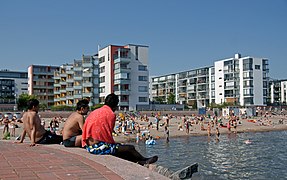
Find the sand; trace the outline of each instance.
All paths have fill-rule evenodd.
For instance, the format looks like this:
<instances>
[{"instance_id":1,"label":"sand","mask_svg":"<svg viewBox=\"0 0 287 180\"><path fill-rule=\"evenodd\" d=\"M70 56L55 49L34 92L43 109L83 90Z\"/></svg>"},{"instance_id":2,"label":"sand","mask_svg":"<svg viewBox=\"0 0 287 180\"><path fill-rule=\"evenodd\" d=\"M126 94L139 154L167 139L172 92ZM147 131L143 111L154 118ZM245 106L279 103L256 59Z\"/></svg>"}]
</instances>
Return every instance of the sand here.
<instances>
[{"instance_id":1,"label":"sand","mask_svg":"<svg viewBox=\"0 0 287 180\"><path fill-rule=\"evenodd\" d=\"M257 120L261 119L266 122L266 118L262 117L257 117L245 119L239 119L243 123L240 125L238 125L236 129L237 133L248 132L257 132L272 131L287 130L287 116L282 116L279 115L275 116L268 117L270 125L260 125L257 123L247 121L251 119ZM181 118L177 118L173 117L175 118L170 119L170 123L169 127L170 137L171 139L176 137L189 136L207 136L207 131L202 131L199 124L192 124L189 134L185 133L185 129L183 126L183 130L178 130L178 124L182 122ZM158 131L156 130L154 121L154 117L149 117L149 121L153 122L153 127L150 131L150 135L156 138L164 138L164 127L160 126ZM135 134L126 135L119 133L115 138L116 142L135 142ZM231 127L231 131L230 133L227 128L218 127L221 134L231 133L235 133L235 129ZM147 129L148 122L137 120L141 127L141 132ZM22 123L17 123L20 128L16 128L16 137L19 135L21 134L23 125ZM42 118L46 123L46 127L48 126L52 118ZM3 132L3 125L0 125L0 138L2 139L3 135L2 130ZM207 126L207 122L211 120L207 118L205 120L204 127L206 130ZM215 126L211 130L211 134L214 135L215 133ZM64 126L64 122L60 122L60 129ZM279 124L279 119L283 119L283 124ZM223 120L224 125L228 120ZM15 137L11 137L11 140L14 141ZM164 122L160 121L160 125ZM27 142L29 138L26 138Z\"/></svg>"}]
</instances>

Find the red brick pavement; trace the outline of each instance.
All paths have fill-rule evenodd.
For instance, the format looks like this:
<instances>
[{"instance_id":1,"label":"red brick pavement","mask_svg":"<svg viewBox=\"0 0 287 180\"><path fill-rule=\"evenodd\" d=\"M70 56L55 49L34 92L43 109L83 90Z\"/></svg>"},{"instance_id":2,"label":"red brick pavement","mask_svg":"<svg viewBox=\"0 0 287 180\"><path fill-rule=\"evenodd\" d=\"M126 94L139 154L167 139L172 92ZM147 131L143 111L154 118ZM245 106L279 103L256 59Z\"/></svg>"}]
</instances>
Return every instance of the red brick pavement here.
<instances>
[{"instance_id":1,"label":"red brick pavement","mask_svg":"<svg viewBox=\"0 0 287 180\"><path fill-rule=\"evenodd\" d=\"M70 153L65 151L50 148L44 145L41 145L33 147L29 147L29 144L15 144L10 141L0 141L0 179L59 179L70 179L68 180L77 179L96 179L105 180L103 179L117 180L122 179L121 177L106 167L89 159L83 157L79 155Z\"/></svg>"}]
</instances>

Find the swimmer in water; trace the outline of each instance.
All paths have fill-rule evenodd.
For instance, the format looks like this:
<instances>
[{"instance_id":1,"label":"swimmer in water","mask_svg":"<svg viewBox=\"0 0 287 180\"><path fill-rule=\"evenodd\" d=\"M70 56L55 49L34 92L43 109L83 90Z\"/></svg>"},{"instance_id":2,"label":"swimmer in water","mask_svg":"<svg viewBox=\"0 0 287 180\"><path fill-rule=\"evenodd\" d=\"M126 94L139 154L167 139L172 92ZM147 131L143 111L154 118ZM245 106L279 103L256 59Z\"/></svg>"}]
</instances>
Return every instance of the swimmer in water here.
<instances>
[{"instance_id":1,"label":"swimmer in water","mask_svg":"<svg viewBox=\"0 0 287 180\"><path fill-rule=\"evenodd\" d=\"M251 144L252 143L250 139L247 140L243 142L246 144Z\"/></svg>"}]
</instances>

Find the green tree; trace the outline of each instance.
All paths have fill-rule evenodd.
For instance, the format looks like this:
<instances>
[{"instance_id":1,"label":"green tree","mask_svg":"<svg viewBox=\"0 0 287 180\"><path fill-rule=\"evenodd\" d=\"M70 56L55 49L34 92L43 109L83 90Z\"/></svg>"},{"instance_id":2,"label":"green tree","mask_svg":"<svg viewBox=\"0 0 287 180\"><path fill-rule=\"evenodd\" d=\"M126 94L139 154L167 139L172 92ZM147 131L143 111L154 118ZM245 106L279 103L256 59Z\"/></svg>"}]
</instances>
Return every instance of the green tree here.
<instances>
[{"instance_id":1,"label":"green tree","mask_svg":"<svg viewBox=\"0 0 287 180\"><path fill-rule=\"evenodd\" d=\"M31 99L36 99L36 96L27 94L21 94L20 96L19 94L18 103L17 101L18 109L21 110L27 110L27 102Z\"/></svg>"},{"instance_id":2,"label":"green tree","mask_svg":"<svg viewBox=\"0 0 287 180\"><path fill-rule=\"evenodd\" d=\"M155 100L157 102L160 104L163 104L164 100L163 97L156 97Z\"/></svg>"},{"instance_id":3,"label":"green tree","mask_svg":"<svg viewBox=\"0 0 287 180\"><path fill-rule=\"evenodd\" d=\"M167 104L175 104L175 96L172 92L171 95L170 93L167 99Z\"/></svg>"}]
</instances>

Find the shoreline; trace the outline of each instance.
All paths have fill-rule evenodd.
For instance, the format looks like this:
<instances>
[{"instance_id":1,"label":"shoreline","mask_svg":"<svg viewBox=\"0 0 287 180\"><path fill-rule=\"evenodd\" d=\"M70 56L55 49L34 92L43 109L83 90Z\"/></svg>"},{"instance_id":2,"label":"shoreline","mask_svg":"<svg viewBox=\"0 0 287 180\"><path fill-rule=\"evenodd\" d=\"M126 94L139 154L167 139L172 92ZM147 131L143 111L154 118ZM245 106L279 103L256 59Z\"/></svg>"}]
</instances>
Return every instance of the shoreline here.
<instances>
[{"instance_id":1,"label":"shoreline","mask_svg":"<svg viewBox=\"0 0 287 180\"><path fill-rule=\"evenodd\" d=\"M282 131L287 131L287 116L283 115L277 115L273 116L264 117L262 116L245 119L240 119L241 124L236 127L237 133L256 132ZM178 125L183 122L181 116L177 116L170 119L169 128L169 139L176 138L192 136L208 136L206 129L207 127L207 123L212 120L206 117L205 118L204 123L203 123L205 130L201 130L200 124L191 124L189 134L186 134L185 127L182 127L182 130L178 130ZM155 121L154 117L149 116L147 121L142 121L136 118L135 122L139 124L141 128L141 132L149 130L151 136L155 137L155 139L165 139L164 126L160 126L158 132L156 129ZM121 133L118 133L118 136L114 136L115 141L121 143L136 142L136 134L131 134L125 135ZM50 122L54 117L58 115L58 113L54 114L49 112L49 116L42 116L42 121L45 121L46 127L47 128ZM11 140L15 140L15 137L21 134L22 130L22 123L17 123L20 128L15 128L16 136L11 138ZM219 127L220 135L224 134L233 133L234 129L233 127L229 133L227 128ZM215 136L215 126L211 128L211 137ZM0 138L2 139L3 135L2 130L3 125L0 125ZM151 121L153 125L151 129L146 128ZM221 117L223 124L227 124L227 120ZM258 121L265 122L265 125L259 125ZM65 122L61 122L59 129L63 127L64 123ZM279 124L279 120L283 120L283 124ZM185 116L190 119L193 116ZM251 119L257 122L249 122ZM163 124L163 120L160 120L160 124ZM117 120L116 125L117 126L119 122ZM266 124L268 120L269 125ZM63 119L66 119L65 115ZM71 112L66 112L67 114Z\"/></svg>"}]
</instances>

